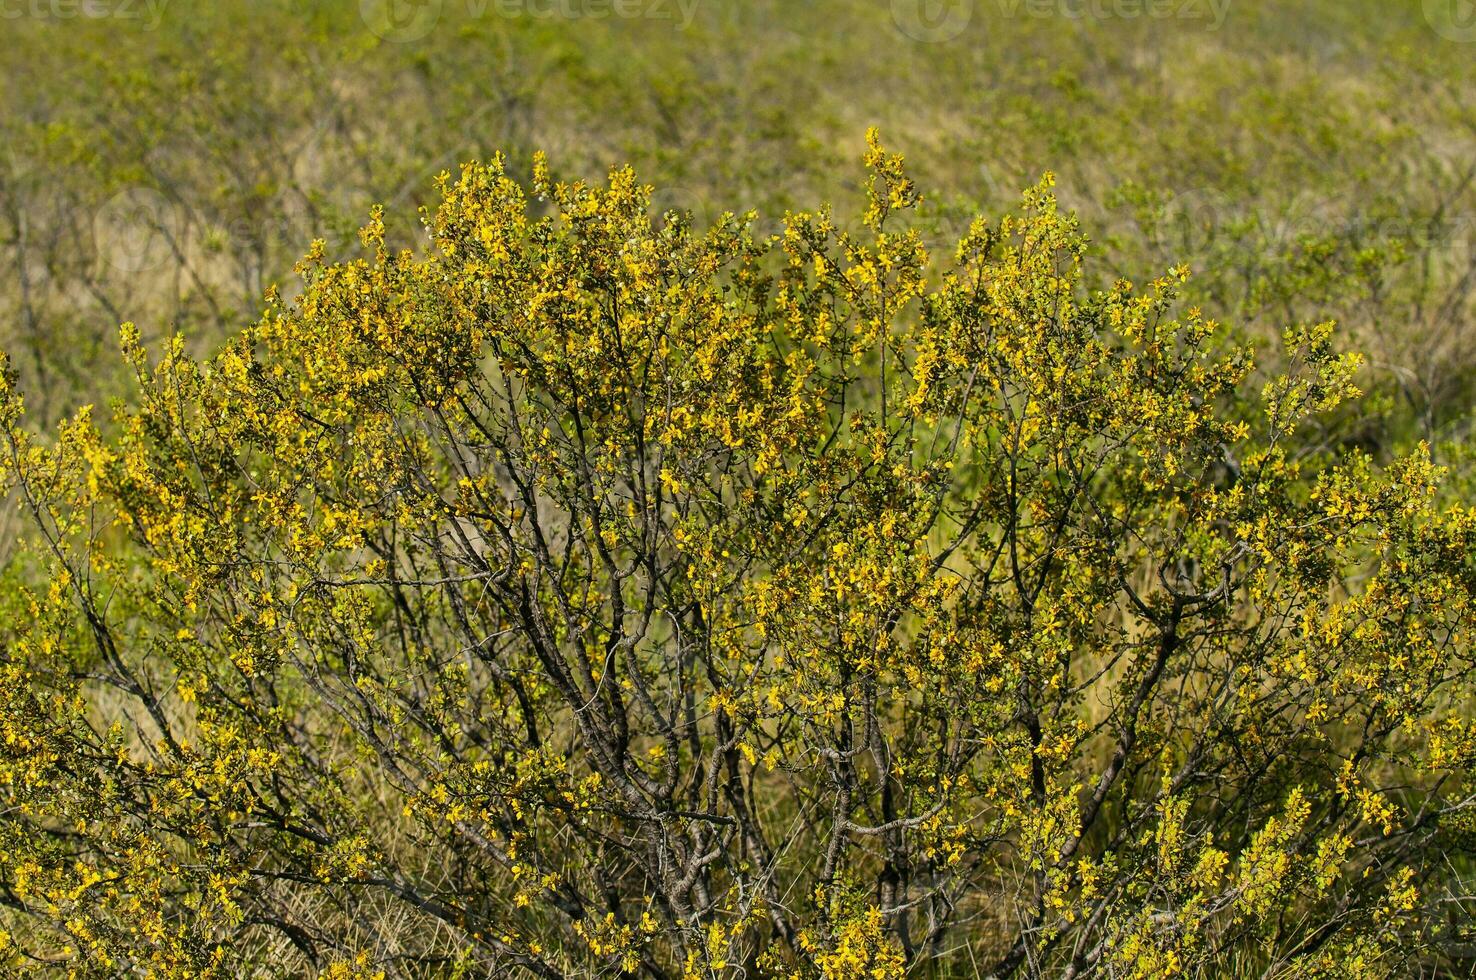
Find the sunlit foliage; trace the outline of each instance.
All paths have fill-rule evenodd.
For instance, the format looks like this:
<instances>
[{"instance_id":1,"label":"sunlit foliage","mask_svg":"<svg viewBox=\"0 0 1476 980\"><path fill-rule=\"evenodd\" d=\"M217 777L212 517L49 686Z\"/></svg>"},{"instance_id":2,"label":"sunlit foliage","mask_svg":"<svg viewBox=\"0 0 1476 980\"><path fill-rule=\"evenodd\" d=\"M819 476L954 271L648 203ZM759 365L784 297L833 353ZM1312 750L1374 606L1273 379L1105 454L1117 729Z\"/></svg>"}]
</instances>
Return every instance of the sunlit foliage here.
<instances>
[{"instance_id":1,"label":"sunlit foliage","mask_svg":"<svg viewBox=\"0 0 1476 980\"><path fill-rule=\"evenodd\" d=\"M1286 367L1268 376L1207 317L1175 300L1187 270L1094 292L1083 285L1086 240L1044 179L1005 220L980 221L941 259L908 224L919 193L873 134L862 217L794 212L772 238L731 213L700 229L678 212L652 217L649 189L620 169L602 187L552 182L541 158L524 184L496 161L444 176L425 255L389 249L378 213L362 233L366 260L332 263L318 246L299 266L303 288L205 361L122 334L136 384L105 425L84 410L45 438L24 426L19 393L0 388L1 471L30 528L0 633L0 952L13 967L75 974L429 976L898 977L902 975L1397 976L1439 961L1458 936L1440 902L1470 877L1476 752L1470 636L1476 517L1437 495L1441 474L1423 449L1385 464L1305 438L1308 426L1354 397L1358 357L1337 352L1329 324L1290 329Z\"/></svg>"}]
</instances>

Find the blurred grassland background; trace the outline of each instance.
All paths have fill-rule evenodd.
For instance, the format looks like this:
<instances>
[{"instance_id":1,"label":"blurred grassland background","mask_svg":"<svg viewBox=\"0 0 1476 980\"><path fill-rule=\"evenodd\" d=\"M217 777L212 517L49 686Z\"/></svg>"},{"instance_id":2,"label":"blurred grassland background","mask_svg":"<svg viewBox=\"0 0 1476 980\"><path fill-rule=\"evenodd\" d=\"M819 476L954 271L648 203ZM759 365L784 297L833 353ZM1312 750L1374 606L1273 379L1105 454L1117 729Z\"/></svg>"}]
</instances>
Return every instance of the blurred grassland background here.
<instances>
[{"instance_id":1,"label":"blurred grassland background","mask_svg":"<svg viewBox=\"0 0 1476 980\"><path fill-rule=\"evenodd\" d=\"M1182 261L1195 271L1187 297L1273 357L1279 332L1291 323L1337 319L1346 345L1367 352L1366 397L1339 436L1379 453L1425 438L1448 458L1468 431L1476 351L1472 305L1476 148L1476 28L1465 38L1456 0L1172 0L630 0L367 0L357 3L5 0L0 102L0 347L13 353L35 425L122 391L116 325L136 320L146 341L179 331L201 352L259 313L263 290L277 282L290 294L293 264L318 236L335 258L358 252L357 228L378 202L397 243L420 242L417 208L433 202L435 173L500 152L519 175L543 148L558 177L596 179L627 161L655 188L655 209L688 208L700 224L725 210L757 209L761 227L774 227L786 209L857 206L863 130L875 124L907 160L928 201L921 215L928 240L943 250L975 214L1000 215L1047 169L1096 245L1095 277L1149 278Z\"/></svg>"}]
</instances>

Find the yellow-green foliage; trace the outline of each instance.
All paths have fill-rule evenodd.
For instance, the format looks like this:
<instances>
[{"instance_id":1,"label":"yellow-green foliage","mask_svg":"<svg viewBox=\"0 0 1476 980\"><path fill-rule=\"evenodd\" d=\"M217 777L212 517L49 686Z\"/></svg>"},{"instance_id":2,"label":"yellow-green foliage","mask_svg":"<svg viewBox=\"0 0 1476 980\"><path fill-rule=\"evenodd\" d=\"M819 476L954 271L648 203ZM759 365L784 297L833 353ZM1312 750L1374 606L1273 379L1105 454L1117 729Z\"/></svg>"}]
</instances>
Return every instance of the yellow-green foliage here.
<instances>
[{"instance_id":1,"label":"yellow-green foliage","mask_svg":"<svg viewBox=\"0 0 1476 980\"><path fill-rule=\"evenodd\" d=\"M1317 449L1308 425L1353 396L1358 358L1336 353L1326 324L1291 331L1287 369L1265 379L1210 319L1175 302L1186 270L1090 292L1082 283L1086 241L1043 180L1004 221L975 221L950 257L935 258L907 222L918 192L873 135L863 218L794 213L772 239L731 213L698 230L679 214L649 215L650 190L621 169L603 186L552 183L540 157L527 190L496 161L443 176L426 256L389 250L378 214L362 232L367 259L334 265L318 246L299 267L303 289L203 362L175 342L146 352L129 325L122 343L137 383L105 425L84 410L48 439L23 428L17 392L0 388L3 473L30 525L0 641L0 951L14 969L78 975L575 976L884 978L920 974L1083 976L1399 976L1452 950L1441 900L1469 877L1476 728L1470 720L1473 513L1436 502L1440 473L1422 449L1382 467L1358 453Z\"/></svg>"},{"instance_id":2,"label":"yellow-green foliage","mask_svg":"<svg viewBox=\"0 0 1476 980\"><path fill-rule=\"evenodd\" d=\"M862 127L880 123L931 192L916 226L942 249L978 214L1001 214L1043 170L1059 173L1062 204L1084 216L1098 253L1086 271L1093 286L1182 262L1195 270L1183 298L1254 339L1271 365L1275 339L1289 322L1337 319L1348 343L1370 353L1352 437L1377 455L1465 434L1476 384L1473 155L1476 151L1473 45L1439 34L1432 19L1456 0L335 0L5 0L0 65L0 339L25 383L32 423L48 427L86 402L102 405L127 389L111 343L118 323L132 319L153 348L179 328L200 355L258 316L265 286L288 279L306 241L322 236L330 261L357 257L355 231L371 204L385 202L388 241L410 243L417 205L434 206L434 173L500 150L518 174L530 170L534 148L548 148L563 177L598 178L625 161L656 186L656 208L691 207L704 225L726 209L758 208L763 229L776 227L784 211L826 200L857 207L841 180ZM409 18L414 36L384 31L384 16Z\"/></svg>"}]
</instances>

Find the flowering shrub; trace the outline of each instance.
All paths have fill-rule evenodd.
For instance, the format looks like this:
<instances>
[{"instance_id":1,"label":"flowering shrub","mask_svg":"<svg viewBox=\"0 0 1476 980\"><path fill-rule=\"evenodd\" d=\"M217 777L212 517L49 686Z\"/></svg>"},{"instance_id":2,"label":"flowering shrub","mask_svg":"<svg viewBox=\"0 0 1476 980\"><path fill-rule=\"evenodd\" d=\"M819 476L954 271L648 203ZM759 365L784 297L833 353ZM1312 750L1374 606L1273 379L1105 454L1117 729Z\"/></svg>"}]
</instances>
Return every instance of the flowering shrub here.
<instances>
[{"instance_id":1,"label":"flowering shrub","mask_svg":"<svg viewBox=\"0 0 1476 980\"><path fill-rule=\"evenodd\" d=\"M540 160L526 193L497 161L445 176L427 257L389 251L378 214L362 233L372 259L332 265L317 247L299 267L304 287L204 362L174 343L151 356L126 325L122 342L137 388L104 425L84 410L46 441L22 428L20 396L0 388L3 476L30 526L0 639L0 953L16 967L76 974L405 976L536 975L895 977L904 974L1394 976L1456 955L1459 936L1442 909L1471 871L1476 724L1470 720L1474 516L1436 500L1440 472L1421 451L1385 466L1307 439L1308 423L1353 397L1357 357L1335 353L1327 324L1289 331L1287 371L1254 382L1252 359L1174 297L1187 272L1089 294L1080 284L1087 243L1044 181L1002 222L977 221L944 263L903 225L918 192L872 135L865 215L849 229L828 212L791 214L773 239L732 214L699 231L677 213L651 218L648 189L622 169L602 187L553 183Z\"/></svg>"}]
</instances>

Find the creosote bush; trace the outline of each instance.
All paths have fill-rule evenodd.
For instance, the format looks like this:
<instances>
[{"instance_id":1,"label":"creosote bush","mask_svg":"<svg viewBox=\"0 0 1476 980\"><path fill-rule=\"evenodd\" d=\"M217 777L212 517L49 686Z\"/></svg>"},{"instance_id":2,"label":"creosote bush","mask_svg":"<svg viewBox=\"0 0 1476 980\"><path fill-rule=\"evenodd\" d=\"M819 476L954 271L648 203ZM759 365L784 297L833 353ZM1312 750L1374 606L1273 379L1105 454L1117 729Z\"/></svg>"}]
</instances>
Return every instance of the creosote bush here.
<instances>
[{"instance_id":1,"label":"creosote bush","mask_svg":"<svg viewBox=\"0 0 1476 980\"><path fill-rule=\"evenodd\" d=\"M526 193L497 161L445 176L426 256L388 251L377 213L362 235L373 260L329 264L318 247L299 265L303 289L202 362L176 342L151 355L123 328L136 386L105 424L83 411L46 439L23 427L20 395L0 386L1 474L27 528L0 632L0 949L13 969L81 976L934 976L1389 976L1458 966L1476 820L1471 626L1476 515L1436 501L1440 473L1422 450L1386 466L1305 437L1306 425L1354 396L1358 358L1334 351L1329 324L1289 330L1285 372L1268 378L1174 294L1187 270L1090 294L1080 284L1088 243L1043 182L1002 222L978 221L943 263L902 225L918 193L872 134L866 214L849 230L828 212L791 214L773 239L731 213L702 231L678 214L649 215L649 190L623 169L601 187L552 182L541 158Z\"/></svg>"}]
</instances>

